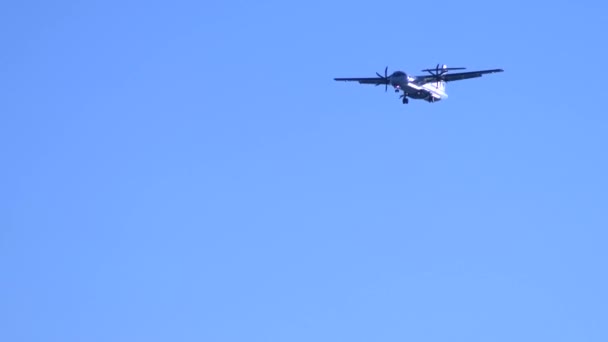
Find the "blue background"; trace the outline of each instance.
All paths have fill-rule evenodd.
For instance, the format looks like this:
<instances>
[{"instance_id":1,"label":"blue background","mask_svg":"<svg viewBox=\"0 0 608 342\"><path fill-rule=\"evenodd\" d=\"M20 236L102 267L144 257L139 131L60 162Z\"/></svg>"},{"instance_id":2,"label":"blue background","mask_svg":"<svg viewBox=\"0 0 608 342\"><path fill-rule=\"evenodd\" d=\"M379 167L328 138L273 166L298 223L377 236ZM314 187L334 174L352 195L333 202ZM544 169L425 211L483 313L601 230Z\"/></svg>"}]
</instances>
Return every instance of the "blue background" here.
<instances>
[{"instance_id":1,"label":"blue background","mask_svg":"<svg viewBox=\"0 0 608 342\"><path fill-rule=\"evenodd\" d=\"M608 186L606 88L606 4L600 1L434 1L310 1L4 1L0 13L0 341L386 341L510 341L607 341ZM333 77L369 77L386 67L414 74L437 63L476 69L503 68L506 72L448 84L449 99L433 104L415 100L403 106L396 95L379 87L334 82Z\"/></svg>"}]
</instances>

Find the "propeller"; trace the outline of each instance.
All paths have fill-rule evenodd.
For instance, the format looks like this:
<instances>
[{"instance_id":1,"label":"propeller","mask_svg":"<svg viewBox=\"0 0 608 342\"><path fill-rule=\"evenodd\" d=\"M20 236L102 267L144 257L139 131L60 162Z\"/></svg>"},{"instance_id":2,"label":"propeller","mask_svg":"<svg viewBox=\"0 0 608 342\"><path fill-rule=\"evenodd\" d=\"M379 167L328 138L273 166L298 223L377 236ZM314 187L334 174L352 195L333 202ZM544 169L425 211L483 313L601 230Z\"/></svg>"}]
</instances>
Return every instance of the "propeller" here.
<instances>
[{"instance_id":1,"label":"propeller","mask_svg":"<svg viewBox=\"0 0 608 342\"><path fill-rule=\"evenodd\" d=\"M384 80L385 80L385 92L387 92L388 85L389 81L388 80L388 76L387 72L388 70L388 66L386 66L384 72L384 76L383 76L377 72L376 71L376 75Z\"/></svg>"}]
</instances>

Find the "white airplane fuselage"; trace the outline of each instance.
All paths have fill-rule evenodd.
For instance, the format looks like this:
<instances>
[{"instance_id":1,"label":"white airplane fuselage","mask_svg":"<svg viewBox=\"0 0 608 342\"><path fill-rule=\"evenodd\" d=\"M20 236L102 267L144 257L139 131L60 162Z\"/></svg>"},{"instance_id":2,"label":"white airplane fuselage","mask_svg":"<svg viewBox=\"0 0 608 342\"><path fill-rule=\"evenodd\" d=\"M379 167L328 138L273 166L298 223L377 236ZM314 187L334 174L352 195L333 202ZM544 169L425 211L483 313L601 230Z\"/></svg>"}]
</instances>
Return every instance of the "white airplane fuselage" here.
<instances>
[{"instance_id":1,"label":"white airplane fuselage","mask_svg":"<svg viewBox=\"0 0 608 342\"><path fill-rule=\"evenodd\" d=\"M437 82L423 83L419 81L414 77L409 76L403 72L398 71L389 76L390 84L395 90L395 92L403 92L405 96L415 99L422 99L432 103L448 97L447 93L445 91L445 82Z\"/></svg>"}]
</instances>

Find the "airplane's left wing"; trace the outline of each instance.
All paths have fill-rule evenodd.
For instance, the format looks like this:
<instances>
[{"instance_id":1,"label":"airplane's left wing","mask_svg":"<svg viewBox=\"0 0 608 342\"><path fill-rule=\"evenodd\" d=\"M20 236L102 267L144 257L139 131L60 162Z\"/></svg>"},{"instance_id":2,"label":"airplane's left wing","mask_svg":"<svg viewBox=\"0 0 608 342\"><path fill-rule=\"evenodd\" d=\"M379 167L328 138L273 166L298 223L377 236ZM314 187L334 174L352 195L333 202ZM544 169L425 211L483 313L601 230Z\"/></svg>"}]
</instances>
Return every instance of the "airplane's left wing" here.
<instances>
[{"instance_id":1,"label":"airplane's left wing","mask_svg":"<svg viewBox=\"0 0 608 342\"><path fill-rule=\"evenodd\" d=\"M335 81L353 81L358 82L361 84L371 84L376 85L389 84L389 79L387 78L374 77L372 78L334 78Z\"/></svg>"},{"instance_id":2,"label":"airplane's left wing","mask_svg":"<svg viewBox=\"0 0 608 342\"><path fill-rule=\"evenodd\" d=\"M440 76L443 81L447 82L467 79L480 77L485 74L495 73L505 71L502 69L493 69L489 70L485 70L468 72L452 73L447 73ZM418 76L415 78L422 83L435 82L437 79L437 77L432 75L426 75L422 76Z\"/></svg>"}]
</instances>

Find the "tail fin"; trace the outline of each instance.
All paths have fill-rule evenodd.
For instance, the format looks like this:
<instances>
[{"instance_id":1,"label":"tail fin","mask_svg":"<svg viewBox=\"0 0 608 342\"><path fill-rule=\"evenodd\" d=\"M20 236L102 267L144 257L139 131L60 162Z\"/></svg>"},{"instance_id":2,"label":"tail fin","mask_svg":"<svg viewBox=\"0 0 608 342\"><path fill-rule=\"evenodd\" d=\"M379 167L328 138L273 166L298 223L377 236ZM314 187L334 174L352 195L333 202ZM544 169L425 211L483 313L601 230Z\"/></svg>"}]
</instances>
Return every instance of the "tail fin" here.
<instances>
[{"instance_id":1,"label":"tail fin","mask_svg":"<svg viewBox=\"0 0 608 342\"><path fill-rule=\"evenodd\" d=\"M445 91L446 83L447 82L441 81L440 81L435 84L436 88L442 91ZM443 64L442 67L442 69L447 69L447 65L445 64ZM441 72L442 74L446 72L445 70Z\"/></svg>"}]
</instances>

